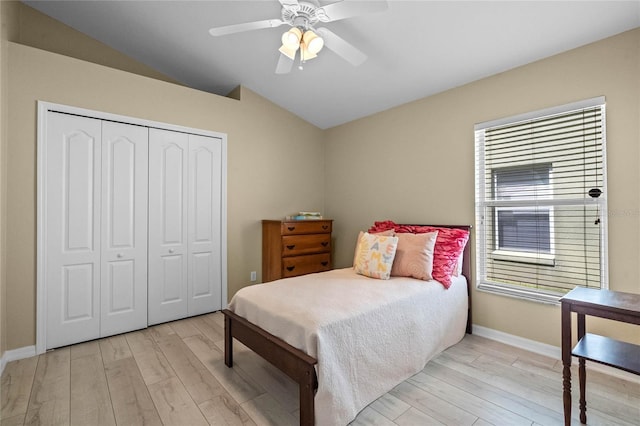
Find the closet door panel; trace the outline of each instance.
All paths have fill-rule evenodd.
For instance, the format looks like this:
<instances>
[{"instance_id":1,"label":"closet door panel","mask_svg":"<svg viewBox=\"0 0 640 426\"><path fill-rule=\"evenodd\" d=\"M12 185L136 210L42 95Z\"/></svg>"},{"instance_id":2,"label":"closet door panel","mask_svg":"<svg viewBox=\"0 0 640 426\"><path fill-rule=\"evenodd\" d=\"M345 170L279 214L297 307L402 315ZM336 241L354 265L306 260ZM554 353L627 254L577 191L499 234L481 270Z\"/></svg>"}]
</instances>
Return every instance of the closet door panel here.
<instances>
[{"instance_id":1,"label":"closet door panel","mask_svg":"<svg viewBox=\"0 0 640 426\"><path fill-rule=\"evenodd\" d=\"M63 272L62 283L62 289L63 293L62 298L63 307L62 311L63 325L73 323L80 323L86 321L92 321L94 318L95 281L94 264L89 263L84 264L66 265L62 267Z\"/></svg>"},{"instance_id":2,"label":"closet door panel","mask_svg":"<svg viewBox=\"0 0 640 426\"><path fill-rule=\"evenodd\" d=\"M47 323L47 348L53 348L99 337L100 317L100 237L101 131L99 120L49 112L47 118L47 143L45 155L46 196L45 211L45 280Z\"/></svg>"},{"instance_id":3,"label":"closet door panel","mask_svg":"<svg viewBox=\"0 0 640 426\"><path fill-rule=\"evenodd\" d=\"M148 129L144 127L104 121L102 125L102 161L103 165L102 184L102 207L101 332L102 337L145 327L147 323L147 196L148 174Z\"/></svg>"},{"instance_id":4,"label":"closet door panel","mask_svg":"<svg viewBox=\"0 0 640 426\"><path fill-rule=\"evenodd\" d=\"M185 292L184 285L185 281L183 276L185 271L184 265L185 261L183 253L175 255L167 255L161 256L161 269L162 273L159 279L159 289L162 296L161 301L162 304L185 304L186 300L184 296ZM184 312L186 315L186 308ZM179 312L183 313L181 309Z\"/></svg>"},{"instance_id":5,"label":"closet door panel","mask_svg":"<svg viewBox=\"0 0 640 426\"><path fill-rule=\"evenodd\" d=\"M220 228L221 190L221 141L216 138L201 136L189 135L189 210L188 226L189 264L189 315L195 315L210 312L221 309L221 273L220 256L221 232Z\"/></svg>"},{"instance_id":6,"label":"closet door panel","mask_svg":"<svg viewBox=\"0 0 640 426\"><path fill-rule=\"evenodd\" d=\"M211 287L211 279L214 274L212 267L214 263L211 258L211 253L203 252L205 253L194 253L193 256L191 266L192 278L191 282L193 283L191 293L191 298L194 299L194 304L204 298L211 297L214 293Z\"/></svg>"},{"instance_id":7,"label":"closet door panel","mask_svg":"<svg viewBox=\"0 0 640 426\"><path fill-rule=\"evenodd\" d=\"M108 261L104 270L104 276L107 278L102 281L102 312L105 317L105 322L113 321L116 315L124 315L133 313L140 303L136 294L136 260ZM129 330L146 326L146 300L144 300L144 324L140 326L139 322L131 323ZM103 329L102 337L108 335L108 331Z\"/></svg>"},{"instance_id":8,"label":"closet door panel","mask_svg":"<svg viewBox=\"0 0 640 426\"><path fill-rule=\"evenodd\" d=\"M188 316L188 302L187 285L188 271L187 266L188 248L186 239L187 229L188 141L188 134L156 129L149 129L149 268L148 323L154 324Z\"/></svg>"},{"instance_id":9,"label":"closet door panel","mask_svg":"<svg viewBox=\"0 0 640 426\"><path fill-rule=\"evenodd\" d=\"M163 148L161 154L162 163L160 173L162 177L160 184L162 216L162 244L167 245L182 245L184 242L184 231L186 220L185 207L186 209L185 196L186 152L184 143L179 145L174 141Z\"/></svg>"}]
</instances>

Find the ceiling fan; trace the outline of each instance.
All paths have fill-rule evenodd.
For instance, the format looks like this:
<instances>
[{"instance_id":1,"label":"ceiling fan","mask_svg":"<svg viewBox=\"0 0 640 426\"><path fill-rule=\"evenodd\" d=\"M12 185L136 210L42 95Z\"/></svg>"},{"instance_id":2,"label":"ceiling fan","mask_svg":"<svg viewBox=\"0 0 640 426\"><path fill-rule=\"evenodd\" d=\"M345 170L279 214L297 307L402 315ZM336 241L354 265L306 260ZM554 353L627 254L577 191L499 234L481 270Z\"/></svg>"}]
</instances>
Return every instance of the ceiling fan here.
<instances>
[{"instance_id":1,"label":"ceiling fan","mask_svg":"<svg viewBox=\"0 0 640 426\"><path fill-rule=\"evenodd\" d=\"M320 6L317 0L279 0L282 6L281 18L263 20L211 28L208 32L213 36L222 36L240 32L269 28L274 28L285 24L292 27L282 35L282 45L279 50L281 54L276 69L276 74L287 74L291 69L297 55L300 61L300 70L305 61L315 58L320 50L325 46L356 67L366 60L367 56L361 51L330 30L324 27L315 28L315 24L331 22L370 13L386 10L387 6L386 0L366 1L340 1L324 6Z\"/></svg>"}]
</instances>

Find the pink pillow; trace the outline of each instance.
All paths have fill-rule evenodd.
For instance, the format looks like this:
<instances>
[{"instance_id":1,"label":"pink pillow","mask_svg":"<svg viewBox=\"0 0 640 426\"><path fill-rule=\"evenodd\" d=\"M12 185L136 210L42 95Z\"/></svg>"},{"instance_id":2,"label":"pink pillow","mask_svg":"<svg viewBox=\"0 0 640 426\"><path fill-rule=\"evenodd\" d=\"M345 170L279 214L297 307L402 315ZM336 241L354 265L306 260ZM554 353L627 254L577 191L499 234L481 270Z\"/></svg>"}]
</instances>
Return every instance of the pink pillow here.
<instances>
[{"instance_id":1,"label":"pink pillow","mask_svg":"<svg viewBox=\"0 0 640 426\"><path fill-rule=\"evenodd\" d=\"M371 233L377 233L389 230L394 231L396 226L398 226L392 221L389 220L385 221L376 221L373 226L369 228L368 232Z\"/></svg>"},{"instance_id":2,"label":"pink pillow","mask_svg":"<svg viewBox=\"0 0 640 426\"><path fill-rule=\"evenodd\" d=\"M442 228L427 226L418 226L414 228L414 232L419 233L438 231L438 235L434 251L434 261L432 274L433 278L443 284L445 288L449 288L451 284L451 277L458 264L458 260L464 249L469 238L469 232L458 228Z\"/></svg>"},{"instance_id":3,"label":"pink pillow","mask_svg":"<svg viewBox=\"0 0 640 426\"><path fill-rule=\"evenodd\" d=\"M444 288L449 288L451 284L451 276L457 268L457 262L463 251L469 238L469 232L458 228L448 228L428 226L404 225L395 224L393 221L376 221L368 232L378 232L391 229L395 230L396 234L401 233L413 233L417 234L438 231L438 235L434 250L434 257L432 275L433 278L443 284Z\"/></svg>"},{"instance_id":4,"label":"pink pillow","mask_svg":"<svg viewBox=\"0 0 640 426\"><path fill-rule=\"evenodd\" d=\"M411 277L426 281L432 280L433 258L435 245L438 232L436 232L418 234L402 233L397 234L398 240L398 244L393 265L391 272L391 276Z\"/></svg>"}]
</instances>

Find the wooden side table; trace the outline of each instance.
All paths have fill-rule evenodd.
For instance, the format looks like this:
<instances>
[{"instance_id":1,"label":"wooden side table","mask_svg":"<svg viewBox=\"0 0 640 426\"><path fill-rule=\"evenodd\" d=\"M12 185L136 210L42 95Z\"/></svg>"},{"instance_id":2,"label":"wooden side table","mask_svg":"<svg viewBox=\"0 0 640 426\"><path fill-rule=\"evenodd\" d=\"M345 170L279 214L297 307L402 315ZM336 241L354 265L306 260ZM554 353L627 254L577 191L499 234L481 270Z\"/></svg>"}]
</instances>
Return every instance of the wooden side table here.
<instances>
[{"instance_id":1,"label":"wooden side table","mask_svg":"<svg viewBox=\"0 0 640 426\"><path fill-rule=\"evenodd\" d=\"M571 425L571 367L572 355L579 358L580 414L581 423L586 423L586 401L585 397L586 379L585 359L620 369L631 373L640 375L640 346L589 333L585 329L585 315L594 316L633 324L640 325L640 294L636 294L577 287L560 299L562 312L561 320L562 342L564 419L566 426ZM577 334L578 342L572 351L571 312L577 312Z\"/></svg>"}]
</instances>

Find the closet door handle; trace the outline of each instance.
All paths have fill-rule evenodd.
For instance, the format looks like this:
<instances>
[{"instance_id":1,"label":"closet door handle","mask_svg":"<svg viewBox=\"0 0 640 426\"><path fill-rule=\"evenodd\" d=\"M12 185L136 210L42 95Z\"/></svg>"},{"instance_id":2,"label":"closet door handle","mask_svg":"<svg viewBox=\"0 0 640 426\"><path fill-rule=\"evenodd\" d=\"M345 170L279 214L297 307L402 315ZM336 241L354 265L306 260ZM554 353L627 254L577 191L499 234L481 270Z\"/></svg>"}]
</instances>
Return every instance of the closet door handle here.
<instances>
[{"instance_id":1,"label":"closet door handle","mask_svg":"<svg viewBox=\"0 0 640 426\"><path fill-rule=\"evenodd\" d=\"M285 268L290 272L294 270L295 268L295 266L289 266Z\"/></svg>"},{"instance_id":2,"label":"closet door handle","mask_svg":"<svg viewBox=\"0 0 640 426\"><path fill-rule=\"evenodd\" d=\"M168 252L170 253L174 253L174 249L169 249Z\"/></svg>"},{"instance_id":3,"label":"closet door handle","mask_svg":"<svg viewBox=\"0 0 640 426\"><path fill-rule=\"evenodd\" d=\"M123 256L123 254L122 253L118 253L117 256L117 258L122 258Z\"/></svg>"},{"instance_id":4,"label":"closet door handle","mask_svg":"<svg viewBox=\"0 0 640 426\"><path fill-rule=\"evenodd\" d=\"M287 245L286 247L290 250L294 249L295 245Z\"/></svg>"}]
</instances>

